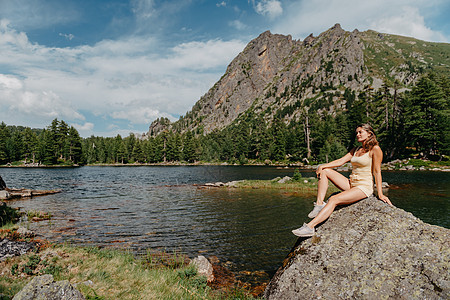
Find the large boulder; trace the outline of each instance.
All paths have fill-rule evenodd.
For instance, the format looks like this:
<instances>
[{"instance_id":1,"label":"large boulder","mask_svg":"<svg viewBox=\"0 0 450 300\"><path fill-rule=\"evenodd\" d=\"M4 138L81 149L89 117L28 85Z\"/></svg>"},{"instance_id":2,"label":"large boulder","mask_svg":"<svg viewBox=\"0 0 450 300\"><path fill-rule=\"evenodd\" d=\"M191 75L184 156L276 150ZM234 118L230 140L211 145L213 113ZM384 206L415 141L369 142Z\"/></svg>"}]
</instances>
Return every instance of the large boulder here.
<instances>
[{"instance_id":1,"label":"large boulder","mask_svg":"<svg viewBox=\"0 0 450 300\"><path fill-rule=\"evenodd\" d=\"M33 278L19 293L14 296L13 300L30 300L34 299L39 300L85 300L84 296L76 289L66 280L55 282L52 275L46 274Z\"/></svg>"},{"instance_id":2,"label":"large boulder","mask_svg":"<svg viewBox=\"0 0 450 300\"><path fill-rule=\"evenodd\" d=\"M300 238L270 282L265 291L265 299L428 299L450 299L449 263L450 257L450 230L442 227L427 224L401 209L385 204L373 196L335 211L325 223L318 227L315 235L311 238Z\"/></svg>"}]
</instances>

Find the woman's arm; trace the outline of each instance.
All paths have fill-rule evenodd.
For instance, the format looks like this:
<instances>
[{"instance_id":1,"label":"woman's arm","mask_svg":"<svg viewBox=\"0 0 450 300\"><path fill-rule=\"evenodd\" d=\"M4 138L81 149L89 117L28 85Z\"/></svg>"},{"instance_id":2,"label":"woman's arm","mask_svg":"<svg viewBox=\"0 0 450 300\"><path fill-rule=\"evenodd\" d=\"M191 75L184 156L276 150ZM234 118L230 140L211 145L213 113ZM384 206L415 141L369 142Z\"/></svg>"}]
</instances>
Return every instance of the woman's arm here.
<instances>
[{"instance_id":1,"label":"woman's arm","mask_svg":"<svg viewBox=\"0 0 450 300\"><path fill-rule=\"evenodd\" d=\"M375 178L376 187L377 187L378 198L383 201L389 204L389 205L393 205L392 204L388 197L383 194L382 187L381 165L383 154L381 148L377 145L373 147L372 152L372 173Z\"/></svg>"},{"instance_id":2,"label":"woman's arm","mask_svg":"<svg viewBox=\"0 0 450 300\"><path fill-rule=\"evenodd\" d=\"M351 160L352 157L355 150L355 148L354 147L351 151L344 156L338 159L322 165L319 165L316 171L316 173L319 177L319 173L324 169L328 168L332 168L341 166L347 162Z\"/></svg>"}]
</instances>

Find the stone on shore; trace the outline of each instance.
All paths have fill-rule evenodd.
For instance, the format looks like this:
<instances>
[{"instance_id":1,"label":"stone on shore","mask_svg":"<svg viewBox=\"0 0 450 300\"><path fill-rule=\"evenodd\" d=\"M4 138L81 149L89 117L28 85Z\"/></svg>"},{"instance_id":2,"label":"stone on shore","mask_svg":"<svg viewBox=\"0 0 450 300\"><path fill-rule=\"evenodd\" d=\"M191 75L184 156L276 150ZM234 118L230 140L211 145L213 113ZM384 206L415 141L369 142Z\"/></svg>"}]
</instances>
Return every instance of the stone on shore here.
<instances>
[{"instance_id":1,"label":"stone on shore","mask_svg":"<svg viewBox=\"0 0 450 300\"><path fill-rule=\"evenodd\" d=\"M283 184L291 180L291 177L287 176L283 177L282 179L278 180L278 183Z\"/></svg>"},{"instance_id":2,"label":"stone on shore","mask_svg":"<svg viewBox=\"0 0 450 300\"><path fill-rule=\"evenodd\" d=\"M59 300L81 300L86 298L66 280L56 282L51 274L46 274L33 278L19 293L14 296L13 300L30 300L34 299Z\"/></svg>"},{"instance_id":3,"label":"stone on shore","mask_svg":"<svg viewBox=\"0 0 450 300\"><path fill-rule=\"evenodd\" d=\"M213 268L212 264L210 263L206 257L202 256L199 256L195 258L189 263L195 266L199 275L202 275L206 277L208 282L210 282L214 281Z\"/></svg>"},{"instance_id":4,"label":"stone on shore","mask_svg":"<svg viewBox=\"0 0 450 300\"><path fill-rule=\"evenodd\" d=\"M296 244L265 290L265 299L429 299L450 299L450 280L449 276L450 256L450 230L442 227L426 224L411 214L378 200L373 196L333 212L329 219L319 227L312 238L299 238Z\"/></svg>"},{"instance_id":5,"label":"stone on shore","mask_svg":"<svg viewBox=\"0 0 450 300\"><path fill-rule=\"evenodd\" d=\"M34 249L35 245L36 244L28 242L22 241L11 241L5 238L0 240L0 261L2 261L7 258L22 255L31 250Z\"/></svg>"},{"instance_id":6,"label":"stone on shore","mask_svg":"<svg viewBox=\"0 0 450 300\"><path fill-rule=\"evenodd\" d=\"M6 200L10 199L10 195L8 191L4 190L0 190L0 200Z\"/></svg>"}]
</instances>

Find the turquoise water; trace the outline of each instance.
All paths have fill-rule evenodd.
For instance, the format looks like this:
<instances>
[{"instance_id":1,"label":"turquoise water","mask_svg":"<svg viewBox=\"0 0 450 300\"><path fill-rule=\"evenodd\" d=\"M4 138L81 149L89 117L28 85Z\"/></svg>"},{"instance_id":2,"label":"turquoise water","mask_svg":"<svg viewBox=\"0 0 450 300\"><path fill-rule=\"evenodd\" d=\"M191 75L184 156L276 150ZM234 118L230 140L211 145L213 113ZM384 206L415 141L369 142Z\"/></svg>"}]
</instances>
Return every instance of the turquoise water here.
<instances>
[{"instance_id":1,"label":"turquoise water","mask_svg":"<svg viewBox=\"0 0 450 300\"><path fill-rule=\"evenodd\" d=\"M54 216L51 221L33 223L31 229L47 239L83 245L117 246L131 249L139 253L149 250L181 251L192 257L197 255L216 256L234 271L263 271L270 274L275 271L296 241L296 237L291 234L292 229L298 227L305 221L315 199L291 192L245 189L198 189L195 184L220 181L224 182L243 179L271 179L278 176L292 176L294 169L280 169L273 167L243 166L146 166L142 167L88 167L61 169L2 168L0 174L9 187L23 187L37 189L62 189L62 193L32 199L13 201L10 205L27 210L38 210L49 212ZM448 201L450 194L450 173L417 171L383 172L383 180L391 184L388 194L394 205L406 210L428 223L450 228L448 213ZM314 176L313 171L301 171L304 177Z\"/></svg>"}]
</instances>

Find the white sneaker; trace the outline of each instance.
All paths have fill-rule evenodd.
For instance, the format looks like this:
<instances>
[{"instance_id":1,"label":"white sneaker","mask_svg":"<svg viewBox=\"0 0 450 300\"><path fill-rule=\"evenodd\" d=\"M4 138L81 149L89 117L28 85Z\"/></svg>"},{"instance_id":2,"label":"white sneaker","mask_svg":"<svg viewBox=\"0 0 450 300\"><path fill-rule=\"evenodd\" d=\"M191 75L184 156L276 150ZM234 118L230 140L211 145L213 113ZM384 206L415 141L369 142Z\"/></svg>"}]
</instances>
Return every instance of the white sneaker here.
<instances>
[{"instance_id":1,"label":"white sneaker","mask_svg":"<svg viewBox=\"0 0 450 300\"><path fill-rule=\"evenodd\" d=\"M309 218L315 218L323 208L326 204L324 201L324 204L320 205L316 205L318 204L314 203L314 208L308 215Z\"/></svg>"},{"instance_id":2,"label":"white sneaker","mask_svg":"<svg viewBox=\"0 0 450 300\"><path fill-rule=\"evenodd\" d=\"M315 230L313 227L312 229L307 226L305 222L303 225L303 226L297 229L293 230L292 231L293 234L300 237L309 237L314 235L315 231Z\"/></svg>"}]
</instances>

